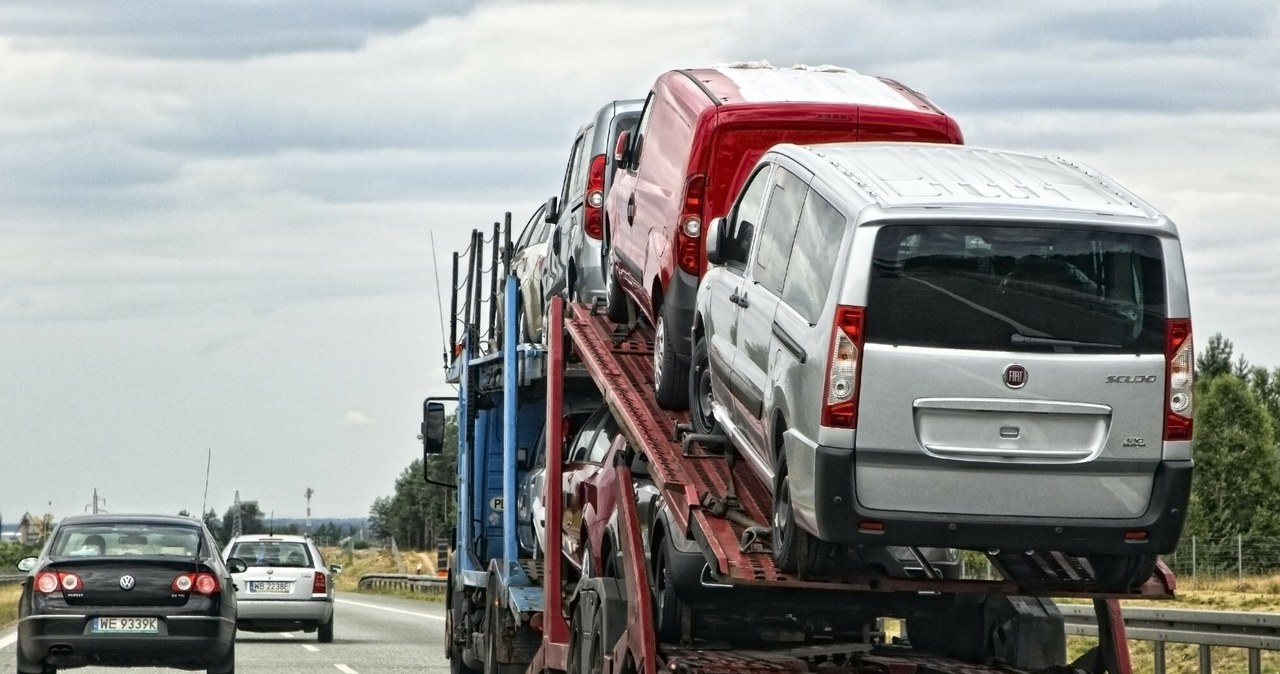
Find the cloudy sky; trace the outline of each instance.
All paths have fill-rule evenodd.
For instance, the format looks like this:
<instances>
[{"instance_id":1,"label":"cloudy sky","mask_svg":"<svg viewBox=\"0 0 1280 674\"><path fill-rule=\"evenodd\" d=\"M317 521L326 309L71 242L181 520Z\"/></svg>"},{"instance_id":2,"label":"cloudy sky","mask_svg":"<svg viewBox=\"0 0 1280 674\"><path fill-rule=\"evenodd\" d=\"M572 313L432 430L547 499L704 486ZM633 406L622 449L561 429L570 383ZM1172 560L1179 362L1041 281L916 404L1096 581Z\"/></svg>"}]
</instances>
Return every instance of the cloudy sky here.
<instances>
[{"instance_id":1,"label":"cloudy sky","mask_svg":"<svg viewBox=\"0 0 1280 674\"><path fill-rule=\"evenodd\" d=\"M1172 216L1183 234L1198 342L1219 331L1254 363L1280 367L1280 216L1272 203L1280 194L1280 10L1275 1L1118 0L1102 3L963 2L820 0L713 2L377 0L6 1L0 5L0 517L12 523L24 512L83 513L95 488L113 511L226 510L236 492L281 516L301 516L311 486L315 516L362 516L416 455L421 397L444 393L437 279L448 285L449 253L510 209L520 222L558 188L573 132L591 111L613 98L640 97L665 69L762 58L776 65L831 63L897 79L925 93L958 120L970 144L1063 154L1094 165ZM207 451L213 454L207 499L204 492Z\"/></svg>"}]
</instances>

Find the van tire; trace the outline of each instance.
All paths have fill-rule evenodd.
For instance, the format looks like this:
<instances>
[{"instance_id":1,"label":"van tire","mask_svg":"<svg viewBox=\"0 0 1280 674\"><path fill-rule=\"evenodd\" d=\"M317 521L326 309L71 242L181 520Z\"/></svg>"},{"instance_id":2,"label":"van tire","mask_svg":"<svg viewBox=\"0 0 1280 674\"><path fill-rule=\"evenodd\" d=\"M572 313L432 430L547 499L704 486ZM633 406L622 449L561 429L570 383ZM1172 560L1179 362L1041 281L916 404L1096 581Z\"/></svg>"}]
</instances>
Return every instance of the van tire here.
<instances>
[{"instance_id":1,"label":"van tire","mask_svg":"<svg viewBox=\"0 0 1280 674\"><path fill-rule=\"evenodd\" d=\"M711 403L712 399L711 378L707 340L705 336L700 336L694 346L690 365L689 388L689 398L690 418L695 433L723 435L723 430L713 415Z\"/></svg>"},{"instance_id":2,"label":"van tire","mask_svg":"<svg viewBox=\"0 0 1280 674\"><path fill-rule=\"evenodd\" d=\"M617 280L612 261L612 253L606 259L606 266L604 272L606 284L606 318L615 323L625 323L629 318L628 299Z\"/></svg>"},{"instance_id":3,"label":"van tire","mask_svg":"<svg viewBox=\"0 0 1280 674\"><path fill-rule=\"evenodd\" d=\"M661 408L674 410L687 409L689 405L689 363L680 358L675 349L675 340L666 328L671 324L665 314L669 312L670 303L658 307L654 341L654 386L657 403Z\"/></svg>"},{"instance_id":4,"label":"van tire","mask_svg":"<svg viewBox=\"0 0 1280 674\"><path fill-rule=\"evenodd\" d=\"M796 573L802 578L812 570L816 559L819 543L816 538L796 524L791 502L790 485L784 450L779 446L774 488L773 511L770 520L772 532L773 560L779 571L786 573Z\"/></svg>"}]
</instances>

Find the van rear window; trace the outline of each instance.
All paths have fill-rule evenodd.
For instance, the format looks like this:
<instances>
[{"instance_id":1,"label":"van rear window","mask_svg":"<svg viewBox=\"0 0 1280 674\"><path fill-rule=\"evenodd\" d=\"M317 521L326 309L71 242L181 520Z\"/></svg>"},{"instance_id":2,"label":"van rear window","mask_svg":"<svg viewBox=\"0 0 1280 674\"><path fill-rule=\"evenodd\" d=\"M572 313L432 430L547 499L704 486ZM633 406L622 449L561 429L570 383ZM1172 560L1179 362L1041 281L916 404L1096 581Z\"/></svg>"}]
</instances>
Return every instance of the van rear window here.
<instances>
[{"instance_id":1,"label":"van rear window","mask_svg":"<svg viewBox=\"0 0 1280 674\"><path fill-rule=\"evenodd\" d=\"M1160 240L1152 236L1083 229L1058 229L968 223L887 225L877 233L866 316L866 342L960 349L1081 353L1163 353L1166 304Z\"/></svg>"}]
</instances>

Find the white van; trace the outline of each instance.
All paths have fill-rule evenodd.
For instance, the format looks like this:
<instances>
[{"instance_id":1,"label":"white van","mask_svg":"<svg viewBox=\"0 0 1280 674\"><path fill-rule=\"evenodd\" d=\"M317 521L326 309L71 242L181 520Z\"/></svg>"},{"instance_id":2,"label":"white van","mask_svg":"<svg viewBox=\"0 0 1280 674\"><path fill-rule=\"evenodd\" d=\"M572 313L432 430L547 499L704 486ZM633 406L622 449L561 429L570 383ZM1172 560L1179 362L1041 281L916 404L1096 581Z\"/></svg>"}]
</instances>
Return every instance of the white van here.
<instances>
[{"instance_id":1,"label":"white van","mask_svg":"<svg viewBox=\"0 0 1280 674\"><path fill-rule=\"evenodd\" d=\"M782 568L805 569L820 540L832 543L951 547L988 551L1004 572L1032 582L1039 573L1123 590L1150 578L1157 555L1175 549L1190 495L1193 364L1189 303L1178 233L1169 218L1099 173L1069 160L971 147L906 143L844 143L812 146L779 145L762 157L727 216L710 224L706 252L713 267L699 283L690 389L695 426L705 433L718 423L760 478L774 489L774 557Z\"/></svg>"}]
</instances>

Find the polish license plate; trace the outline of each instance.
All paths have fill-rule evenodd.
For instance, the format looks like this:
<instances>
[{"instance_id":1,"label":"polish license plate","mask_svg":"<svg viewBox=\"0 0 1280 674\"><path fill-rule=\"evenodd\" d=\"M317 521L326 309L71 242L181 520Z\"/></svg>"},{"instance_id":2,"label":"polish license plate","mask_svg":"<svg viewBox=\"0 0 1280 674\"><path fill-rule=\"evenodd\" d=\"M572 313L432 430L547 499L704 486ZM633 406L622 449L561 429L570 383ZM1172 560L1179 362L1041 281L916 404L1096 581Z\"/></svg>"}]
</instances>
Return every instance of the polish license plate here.
<instances>
[{"instance_id":1,"label":"polish license plate","mask_svg":"<svg viewBox=\"0 0 1280 674\"><path fill-rule=\"evenodd\" d=\"M252 593L290 593L292 590L292 583L287 581L250 581L248 590Z\"/></svg>"},{"instance_id":2,"label":"polish license plate","mask_svg":"<svg viewBox=\"0 0 1280 674\"><path fill-rule=\"evenodd\" d=\"M92 633L158 633L158 619L154 617L98 617L92 623Z\"/></svg>"}]
</instances>

